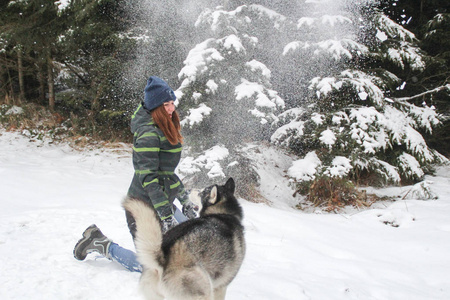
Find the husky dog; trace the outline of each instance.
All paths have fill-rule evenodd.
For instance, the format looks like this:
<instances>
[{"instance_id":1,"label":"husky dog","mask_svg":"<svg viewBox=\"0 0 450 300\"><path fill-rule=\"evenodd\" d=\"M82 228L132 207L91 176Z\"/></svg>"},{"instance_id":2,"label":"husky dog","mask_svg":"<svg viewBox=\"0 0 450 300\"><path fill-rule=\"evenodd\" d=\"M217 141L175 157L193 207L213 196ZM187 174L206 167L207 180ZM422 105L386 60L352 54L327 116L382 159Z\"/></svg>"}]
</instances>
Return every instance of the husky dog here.
<instances>
[{"instance_id":1,"label":"husky dog","mask_svg":"<svg viewBox=\"0 0 450 300\"><path fill-rule=\"evenodd\" d=\"M224 186L214 185L201 191L193 190L190 195L190 200L199 206L199 218L189 220L176 226L163 235L161 231L159 221L153 209L146 202L135 199L126 199L123 204L124 209L133 216L136 222L136 231L135 242L138 260L144 266L140 281L140 287L148 300L184 300L203 299L213 300L224 299L227 287L235 277L243 262L245 251L244 230L242 225L243 211L234 195L235 187L234 179L230 178Z\"/></svg>"}]
</instances>

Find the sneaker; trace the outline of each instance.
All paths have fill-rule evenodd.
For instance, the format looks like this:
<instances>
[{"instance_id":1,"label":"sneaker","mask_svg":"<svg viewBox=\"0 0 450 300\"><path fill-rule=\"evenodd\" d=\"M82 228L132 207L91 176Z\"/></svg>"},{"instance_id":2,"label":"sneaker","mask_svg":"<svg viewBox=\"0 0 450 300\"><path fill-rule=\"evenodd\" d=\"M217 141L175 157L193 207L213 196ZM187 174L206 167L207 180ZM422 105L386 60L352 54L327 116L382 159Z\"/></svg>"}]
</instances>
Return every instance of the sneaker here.
<instances>
[{"instance_id":1,"label":"sneaker","mask_svg":"<svg viewBox=\"0 0 450 300\"><path fill-rule=\"evenodd\" d=\"M78 260L84 260L88 254L93 252L97 252L101 254L107 258L109 258L108 249L111 243L111 242L100 230L94 223L86 229L83 233L83 237L77 243L73 251L74 257Z\"/></svg>"}]
</instances>

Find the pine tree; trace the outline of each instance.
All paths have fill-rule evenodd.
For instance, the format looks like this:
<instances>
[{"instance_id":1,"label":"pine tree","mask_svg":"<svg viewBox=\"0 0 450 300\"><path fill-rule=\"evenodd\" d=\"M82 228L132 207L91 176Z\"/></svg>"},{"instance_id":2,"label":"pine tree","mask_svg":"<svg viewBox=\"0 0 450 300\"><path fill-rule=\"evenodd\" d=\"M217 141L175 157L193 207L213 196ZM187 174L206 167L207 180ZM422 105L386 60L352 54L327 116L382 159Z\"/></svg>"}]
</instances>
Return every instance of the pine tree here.
<instances>
[{"instance_id":1,"label":"pine tree","mask_svg":"<svg viewBox=\"0 0 450 300\"><path fill-rule=\"evenodd\" d=\"M276 118L276 112L284 106L284 102L275 90L271 89L271 72L266 65L258 60L260 50L265 47L259 45L261 31L261 26L277 26L284 18L278 14L260 5L244 5L228 12L222 7L204 10L195 24L200 32L207 32L209 36L190 51L185 61L185 65L179 74L182 86L176 91L181 111L186 111L182 123L187 142L190 146L193 153L205 151L201 156L190 163L203 169L195 180L203 185L218 176L232 175L250 184L256 184L257 176L246 158L241 153L243 146L248 142L268 139L270 125ZM223 156L220 161L220 165L209 164L202 161L207 158L211 147L222 149Z\"/></svg>"},{"instance_id":2,"label":"pine tree","mask_svg":"<svg viewBox=\"0 0 450 300\"><path fill-rule=\"evenodd\" d=\"M292 42L286 46L285 51L288 57L301 55L310 57L328 73L309 79L309 106L296 107L283 113L280 117L279 127L272 137L272 141L290 148L316 162L314 170L301 170L304 161L299 159L289 171L291 176L300 183L311 182L319 176L352 178L364 183L393 183L399 183L403 180L420 180L431 164L444 161L444 157L428 147L419 131L422 130L430 132L439 122L436 111L428 105L418 106L408 97L397 97L398 91L402 89L406 74L419 73L425 69L425 61L414 35L373 7L358 14L350 13L344 9L339 15L330 16L326 11L321 14L316 9L314 17L304 17L299 20L299 29L305 27L314 27L316 31L332 33L335 38L317 41L309 39ZM360 33L359 28L363 28L364 32Z\"/></svg>"}]
</instances>

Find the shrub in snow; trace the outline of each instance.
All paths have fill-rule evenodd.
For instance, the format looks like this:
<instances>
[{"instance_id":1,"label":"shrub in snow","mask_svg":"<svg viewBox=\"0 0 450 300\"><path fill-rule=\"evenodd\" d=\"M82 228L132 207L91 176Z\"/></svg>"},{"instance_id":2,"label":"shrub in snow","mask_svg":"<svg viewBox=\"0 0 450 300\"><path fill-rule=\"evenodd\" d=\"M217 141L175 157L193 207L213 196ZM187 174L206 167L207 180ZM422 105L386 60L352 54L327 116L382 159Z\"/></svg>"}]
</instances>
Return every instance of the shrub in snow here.
<instances>
[{"instance_id":1,"label":"shrub in snow","mask_svg":"<svg viewBox=\"0 0 450 300\"><path fill-rule=\"evenodd\" d=\"M367 199L365 192L362 192L355 188L354 184L352 182L345 178L324 175L320 176L316 176L309 184L304 183L299 185L300 189L296 192L307 194L306 199L311 204L316 207L321 207L326 211L337 211L343 207L348 206L370 206L370 204L366 201Z\"/></svg>"},{"instance_id":2,"label":"shrub in snow","mask_svg":"<svg viewBox=\"0 0 450 300\"><path fill-rule=\"evenodd\" d=\"M364 205L366 200L365 193L358 191L352 182L346 178L352 167L348 158L339 156L335 157L329 166L323 165L316 152L309 152L304 159L296 160L288 171L288 176L295 179L297 192L307 195L306 200L316 206L324 207L326 210L333 211L345 206L351 205L356 206Z\"/></svg>"}]
</instances>

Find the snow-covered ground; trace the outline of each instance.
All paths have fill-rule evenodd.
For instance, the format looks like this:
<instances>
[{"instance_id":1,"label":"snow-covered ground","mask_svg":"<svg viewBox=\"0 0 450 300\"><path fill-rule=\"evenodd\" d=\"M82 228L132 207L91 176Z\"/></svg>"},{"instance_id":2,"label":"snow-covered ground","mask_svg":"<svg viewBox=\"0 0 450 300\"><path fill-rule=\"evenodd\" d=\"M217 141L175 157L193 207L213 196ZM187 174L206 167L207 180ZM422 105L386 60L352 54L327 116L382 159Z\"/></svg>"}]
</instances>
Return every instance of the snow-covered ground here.
<instances>
[{"instance_id":1,"label":"snow-covered ground","mask_svg":"<svg viewBox=\"0 0 450 300\"><path fill-rule=\"evenodd\" d=\"M431 190L440 198L426 201L406 198L379 208L343 214L310 214L281 205L270 206L241 201L245 214L246 237L248 248L243 267L229 288L227 299L290 300L313 299L378 299L395 300L450 299L450 167L441 167L435 177L429 177ZM31 142L20 134L0 131L0 299L141 299L137 287L140 274L128 272L118 264L92 254L83 262L75 260L72 255L73 246L89 224L96 223L106 235L123 246L134 248L120 203L127 190L133 172L129 148L115 149L110 148L78 152L65 145L54 145L40 141ZM411 187L380 189L379 193L404 195ZM270 176L278 176L279 172L271 172L266 167L261 173L263 182L271 182Z\"/></svg>"}]
</instances>

